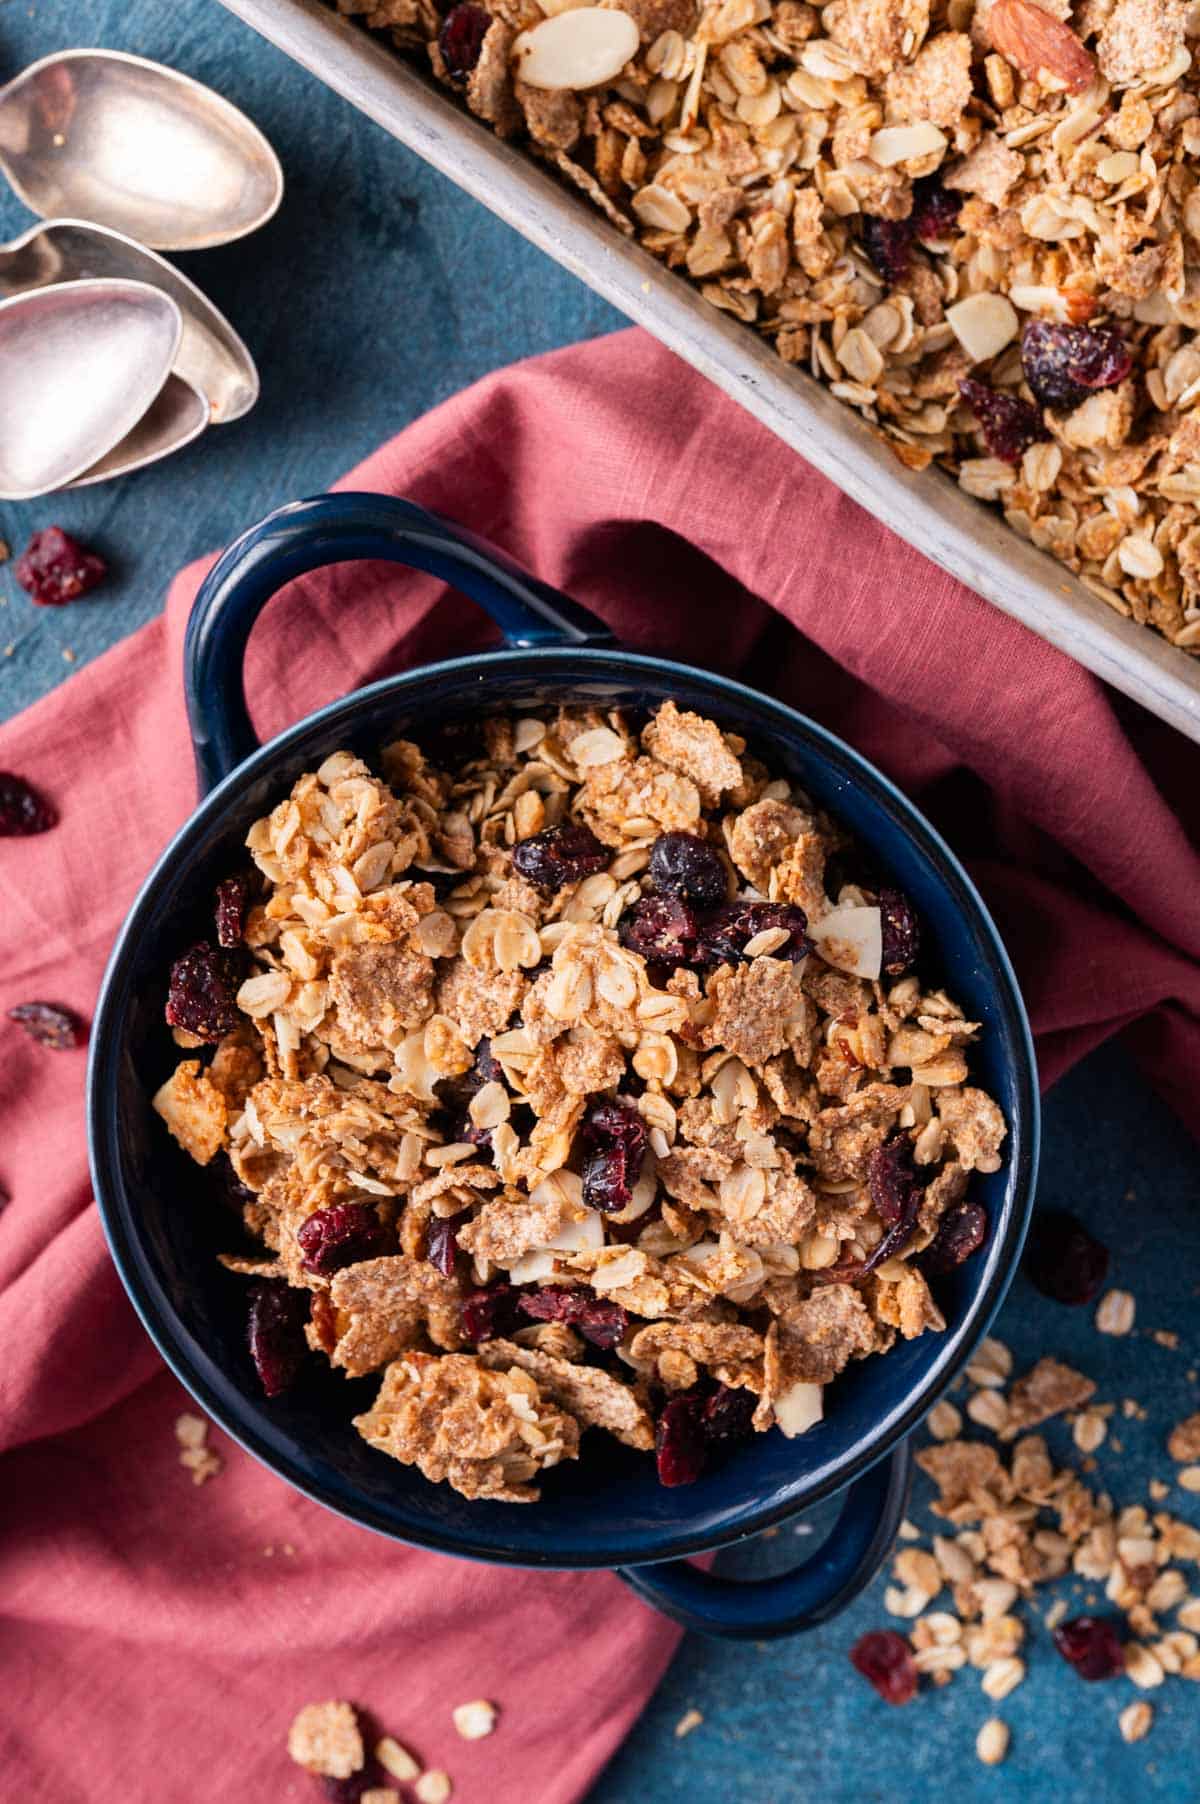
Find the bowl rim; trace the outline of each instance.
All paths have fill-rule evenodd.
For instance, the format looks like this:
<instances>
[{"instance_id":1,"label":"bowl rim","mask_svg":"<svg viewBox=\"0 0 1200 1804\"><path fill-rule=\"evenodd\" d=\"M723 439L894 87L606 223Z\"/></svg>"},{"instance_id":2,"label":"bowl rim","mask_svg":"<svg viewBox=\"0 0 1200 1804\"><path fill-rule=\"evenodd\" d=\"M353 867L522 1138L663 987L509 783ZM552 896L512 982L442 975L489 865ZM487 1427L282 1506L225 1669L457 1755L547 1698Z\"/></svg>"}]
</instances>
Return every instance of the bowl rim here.
<instances>
[{"instance_id":1,"label":"bowl rim","mask_svg":"<svg viewBox=\"0 0 1200 1804\"><path fill-rule=\"evenodd\" d=\"M603 1569L705 1555L792 1518L843 1489L890 1453L913 1430L959 1372L991 1325L1017 1268L1033 1207L1040 1149L1040 1101L1035 1048L1024 1002L1003 941L975 885L940 833L885 774L827 728L789 705L719 672L613 646L551 646L484 651L425 665L377 680L319 707L257 749L203 797L160 854L127 911L109 958L94 1011L86 1081L86 1121L93 1192L111 1257L134 1309L165 1363L210 1418L245 1451L311 1500L345 1519L398 1542L484 1563L548 1569ZM316 728L337 730L379 700L412 692L431 679L464 678L464 698L501 665L535 677L538 666L567 662L580 679L602 665L616 678L643 676L660 686L673 676L726 697L778 719L779 728L806 736L842 779L869 790L971 916L987 951L987 976L1009 1041L1015 1046L1014 1105L1009 1123L1011 1172L1002 1232L987 1244L992 1270L962 1318L948 1326L923 1378L840 1458L815 1473L803 1495L752 1509L751 1517L713 1533L682 1527L654 1540L655 1551L599 1555L582 1545L499 1550L431 1523L427 1532L401 1535L365 1498L355 1508L338 1499L289 1451L268 1444L259 1421L267 1401L249 1400L223 1372L219 1387L196 1369L180 1342L186 1336L163 1289L142 1268L135 1222L122 1194L115 1108L126 980L138 955L141 925L163 882L234 798Z\"/></svg>"}]
</instances>

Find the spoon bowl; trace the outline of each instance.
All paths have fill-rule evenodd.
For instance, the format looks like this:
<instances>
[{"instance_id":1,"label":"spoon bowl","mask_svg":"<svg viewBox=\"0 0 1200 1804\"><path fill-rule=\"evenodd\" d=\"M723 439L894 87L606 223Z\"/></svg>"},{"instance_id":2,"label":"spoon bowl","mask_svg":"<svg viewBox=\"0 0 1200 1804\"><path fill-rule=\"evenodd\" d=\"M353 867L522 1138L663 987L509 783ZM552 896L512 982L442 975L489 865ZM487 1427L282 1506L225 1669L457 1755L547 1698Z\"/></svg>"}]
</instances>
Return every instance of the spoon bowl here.
<instances>
[{"instance_id":1,"label":"spoon bowl","mask_svg":"<svg viewBox=\"0 0 1200 1804\"><path fill-rule=\"evenodd\" d=\"M68 486L78 488L129 474L185 447L196 439L209 423L209 409L205 396L175 372L171 372L146 412L129 433L107 454Z\"/></svg>"},{"instance_id":2,"label":"spoon bowl","mask_svg":"<svg viewBox=\"0 0 1200 1804\"><path fill-rule=\"evenodd\" d=\"M0 90L0 165L21 200L41 217L68 215L107 225L159 250L195 251L235 240L265 224L279 206L284 183L278 159L264 136L236 107L203 85L160 64L128 54L102 50L71 50L41 58Z\"/></svg>"},{"instance_id":3,"label":"spoon bowl","mask_svg":"<svg viewBox=\"0 0 1200 1804\"><path fill-rule=\"evenodd\" d=\"M191 388L206 398L210 422L223 425L241 417L257 402L260 379L250 352L224 316L199 289L168 262L118 232L80 220L58 219L36 224L8 245L0 245L0 299L48 286L94 278L132 279L163 290L179 306L184 328L173 371Z\"/></svg>"},{"instance_id":4,"label":"spoon bowl","mask_svg":"<svg viewBox=\"0 0 1200 1804\"><path fill-rule=\"evenodd\" d=\"M24 500L61 488L93 469L134 430L162 389L178 351L183 329L181 310L171 297L143 283L108 279L50 286L0 302L0 500Z\"/></svg>"}]
</instances>

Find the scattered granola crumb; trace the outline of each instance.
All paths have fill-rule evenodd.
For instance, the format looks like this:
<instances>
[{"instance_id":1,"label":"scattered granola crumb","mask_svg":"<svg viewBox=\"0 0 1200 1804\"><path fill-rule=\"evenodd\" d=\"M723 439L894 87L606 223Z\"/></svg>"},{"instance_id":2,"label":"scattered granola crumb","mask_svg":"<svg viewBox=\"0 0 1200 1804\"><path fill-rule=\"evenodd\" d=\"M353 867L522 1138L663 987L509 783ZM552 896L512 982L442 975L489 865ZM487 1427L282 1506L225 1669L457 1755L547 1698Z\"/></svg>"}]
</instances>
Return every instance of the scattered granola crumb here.
<instances>
[{"instance_id":1,"label":"scattered granola crumb","mask_svg":"<svg viewBox=\"0 0 1200 1804\"><path fill-rule=\"evenodd\" d=\"M374 1752L379 1765L392 1777L405 1782L410 1782L420 1777L421 1765L407 1749L391 1736L384 1736L377 1742Z\"/></svg>"},{"instance_id":2,"label":"scattered granola crumb","mask_svg":"<svg viewBox=\"0 0 1200 1804\"><path fill-rule=\"evenodd\" d=\"M1161 1502L1169 1495L1170 1487L1167 1483L1157 1478L1149 1480L1148 1493L1152 1501Z\"/></svg>"},{"instance_id":3,"label":"scattered granola crumb","mask_svg":"<svg viewBox=\"0 0 1200 1804\"><path fill-rule=\"evenodd\" d=\"M677 1739L683 1739L704 1722L703 1714L695 1708L689 1708L675 1725L674 1734Z\"/></svg>"},{"instance_id":4,"label":"scattered granola crumb","mask_svg":"<svg viewBox=\"0 0 1200 1804\"><path fill-rule=\"evenodd\" d=\"M465 1740L472 1741L488 1737L495 1729L498 1711L495 1705L485 1700L475 1700L455 1707L452 1713L455 1730Z\"/></svg>"},{"instance_id":5,"label":"scattered granola crumb","mask_svg":"<svg viewBox=\"0 0 1200 1804\"><path fill-rule=\"evenodd\" d=\"M929 1431L936 1440L943 1441L956 1439L960 1435L962 1427L962 1418L960 1412L954 1405L943 1399L935 1404L928 1417Z\"/></svg>"},{"instance_id":6,"label":"scattered granola crumb","mask_svg":"<svg viewBox=\"0 0 1200 1804\"><path fill-rule=\"evenodd\" d=\"M414 1785L414 1793L420 1804L444 1804L451 1797L453 1788L449 1775L442 1769L431 1769L421 1774Z\"/></svg>"},{"instance_id":7,"label":"scattered granola crumb","mask_svg":"<svg viewBox=\"0 0 1200 1804\"><path fill-rule=\"evenodd\" d=\"M293 1761L310 1772L324 1777L346 1779L363 1767L364 1751L356 1713L352 1705L343 1701L327 1701L306 1706L295 1717L288 1735L288 1752Z\"/></svg>"},{"instance_id":8,"label":"scattered granola crumb","mask_svg":"<svg viewBox=\"0 0 1200 1804\"><path fill-rule=\"evenodd\" d=\"M1200 1493L1200 1463L1181 1468L1177 1476L1177 1480L1181 1488L1192 1493Z\"/></svg>"},{"instance_id":9,"label":"scattered granola crumb","mask_svg":"<svg viewBox=\"0 0 1200 1804\"><path fill-rule=\"evenodd\" d=\"M1172 1430L1167 1445L1170 1456L1181 1464L1190 1464L1200 1459L1200 1411L1180 1421Z\"/></svg>"},{"instance_id":10,"label":"scattered granola crumb","mask_svg":"<svg viewBox=\"0 0 1200 1804\"><path fill-rule=\"evenodd\" d=\"M1135 1300L1129 1292L1117 1288L1106 1293L1098 1306L1095 1317L1095 1325L1099 1332L1115 1336L1125 1336L1131 1332L1135 1318Z\"/></svg>"},{"instance_id":11,"label":"scattered granola crumb","mask_svg":"<svg viewBox=\"0 0 1200 1804\"><path fill-rule=\"evenodd\" d=\"M1153 1331L1151 1337L1156 1344L1173 1351L1179 1350L1180 1338L1177 1332L1160 1329Z\"/></svg>"},{"instance_id":12,"label":"scattered granola crumb","mask_svg":"<svg viewBox=\"0 0 1200 1804\"><path fill-rule=\"evenodd\" d=\"M223 1460L206 1445L209 1424L204 1418L185 1412L178 1417L175 1424L175 1435L180 1447L180 1464L192 1472L193 1482L199 1486L223 1470Z\"/></svg>"},{"instance_id":13,"label":"scattered granola crumb","mask_svg":"<svg viewBox=\"0 0 1200 1804\"><path fill-rule=\"evenodd\" d=\"M898 1535L901 1540L908 1541L916 1541L920 1539L920 1530L916 1525L906 1518L899 1525Z\"/></svg>"},{"instance_id":14,"label":"scattered granola crumb","mask_svg":"<svg viewBox=\"0 0 1200 1804\"><path fill-rule=\"evenodd\" d=\"M1153 1706L1142 1699L1129 1704L1121 1713L1118 1720L1122 1738L1128 1743L1139 1741L1147 1735L1153 1723Z\"/></svg>"},{"instance_id":15,"label":"scattered granola crumb","mask_svg":"<svg viewBox=\"0 0 1200 1804\"><path fill-rule=\"evenodd\" d=\"M62 648L62 658L69 663L74 663L77 659L77 655L73 648L69 647Z\"/></svg>"},{"instance_id":16,"label":"scattered granola crumb","mask_svg":"<svg viewBox=\"0 0 1200 1804\"><path fill-rule=\"evenodd\" d=\"M979 1760L986 1765L996 1765L1002 1762L1007 1754L1010 1741L1010 1732L1006 1723L1001 1719L992 1716L981 1726L976 1739L976 1750Z\"/></svg>"},{"instance_id":17,"label":"scattered granola crumb","mask_svg":"<svg viewBox=\"0 0 1200 1804\"><path fill-rule=\"evenodd\" d=\"M1073 1426L1073 1438L1077 1447L1085 1454L1094 1453L1103 1443L1107 1435L1107 1423L1103 1415L1096 1410L1084 1410L1075 1420Z\"/></svg>"}]
</instances>

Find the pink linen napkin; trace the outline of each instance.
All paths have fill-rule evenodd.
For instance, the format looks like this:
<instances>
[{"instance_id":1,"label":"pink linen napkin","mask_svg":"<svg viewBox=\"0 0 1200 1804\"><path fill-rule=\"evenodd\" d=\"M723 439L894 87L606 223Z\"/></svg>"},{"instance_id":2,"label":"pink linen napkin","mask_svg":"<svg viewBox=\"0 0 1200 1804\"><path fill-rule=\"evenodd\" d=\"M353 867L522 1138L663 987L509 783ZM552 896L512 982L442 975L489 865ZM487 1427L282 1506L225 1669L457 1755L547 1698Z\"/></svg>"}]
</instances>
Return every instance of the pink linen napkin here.
<instances>
[{"instance_id":1,"label":"pink linen napkin","mask_svg":"<svg viewBox=\"0 0 1200 1804\"><path fill-rule=\"evenodd\" d=\"M473 1566L392 1545L319 1510L213 1433L227 1469L201 1489L178 1464L171 1424L188 1402L144 1337L107 1258L88 1182L83 1121L84 1052L50 1053L0 1024L0 1181L13 1197L0 1222L0 1655L6 1675L0 1749L6 1794L28 1802L119 1804L150 1795L237 1804L316 1795L282 1747L297 1708L328 1696L354 1698L430 1765L449 1768L462 1802L566 1804L584 1793L660 1676L676 1636L608 1575L525 1574ZM398 492L463 521L604 617L626 644L736 674L804 709L856 745L913 795L967 861L996 914L1023 981L1048 1082L1106 1037L1121 1032L1158 1088L1186 1115L1200 1082L1200 925L1195 750L889 535L733 404L645 336L633 330L506 370L450 401L373 454L342 486ZM5 942L0 1005L50 998L89 1015L111 941L143 875L195 800L179 675L183 629L204 565L175 580L165 614L0 731L0 766L33 777L62 811L53 834L0 846ZM249 649L248 692L264 738L362 681L487 642L488 627L435 579L358 564L307 577L269 607ZM495 1738L467 1745L452 1730L451 1707L479 1696L503 1707Z\"/></svg>"}]
</instances>

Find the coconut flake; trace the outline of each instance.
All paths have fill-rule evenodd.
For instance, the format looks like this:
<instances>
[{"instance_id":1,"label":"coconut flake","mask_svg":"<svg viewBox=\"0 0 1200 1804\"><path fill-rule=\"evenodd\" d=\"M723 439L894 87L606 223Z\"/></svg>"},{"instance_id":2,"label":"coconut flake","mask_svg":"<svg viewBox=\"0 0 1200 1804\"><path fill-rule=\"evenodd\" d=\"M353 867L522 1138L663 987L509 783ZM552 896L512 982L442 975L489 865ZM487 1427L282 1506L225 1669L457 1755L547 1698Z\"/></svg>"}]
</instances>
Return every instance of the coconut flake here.
<instances>
[{"instance_id":1,"label":"coconut flake","mask_svg":"<svg viewBox=\"0 0 1200 1804\"><path fill-rule=\"evenodd\" d=\"M809 925L808 932L824 962L851 975L871 980L879 979L882 966L882 938L881 911L877 906L850 906L836 907L820 920Z\"/></svg>"},{"instance_id":2,"label":"coconut flake","mask_svg":"<svg viewBox=\"0 0 1200 1804\"><path fill-rule=\"evenodd\" d=\"M581 6L549 18L517 36L513 49L515 77L528 85L550 91L590 89L614 80L639 49L639 30L631 15L615 8Z\"/></svg>"}]
</instances>

